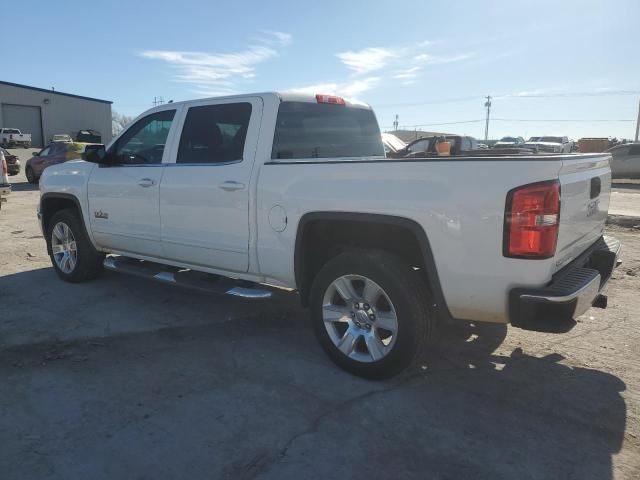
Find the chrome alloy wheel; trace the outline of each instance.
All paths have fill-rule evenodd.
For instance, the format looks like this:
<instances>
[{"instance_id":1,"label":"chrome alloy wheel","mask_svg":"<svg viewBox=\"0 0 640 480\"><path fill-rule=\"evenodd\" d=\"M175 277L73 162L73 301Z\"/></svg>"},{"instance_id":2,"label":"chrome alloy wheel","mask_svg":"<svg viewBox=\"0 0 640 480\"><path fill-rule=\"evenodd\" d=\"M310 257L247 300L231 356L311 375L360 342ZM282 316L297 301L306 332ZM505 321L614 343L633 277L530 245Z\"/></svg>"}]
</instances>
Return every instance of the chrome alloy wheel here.
<instances>
[{"instance_id":1,"label":"chrome alloy wheel","mask_svg":"<svg viewBox=\"0 0 640 480\"><path fill-rule=\"evenodd\" d=\"M54 260L57 266L63 273L68 274L74 271L77 262L77 248L75 238L71 230L67 224L63 222L58 222L52 230L51 247Z\"/></svg>"},{"instance_id":2,"label":"chrome alloy wheel","mask_svg":"<svg viewBox=\"0 0 640 480\"><path fill-rule=\"evenodd\" d=\"M398 324L396 311L390 299L386 293L379 285L369 278L359 275L345 275L338 278L331 283L325 292L322 305L322 316L324 325L333 344L346 356L356 361L369 363L381 360L392 351L397 337Z\"/></svg>"}]
</instances>

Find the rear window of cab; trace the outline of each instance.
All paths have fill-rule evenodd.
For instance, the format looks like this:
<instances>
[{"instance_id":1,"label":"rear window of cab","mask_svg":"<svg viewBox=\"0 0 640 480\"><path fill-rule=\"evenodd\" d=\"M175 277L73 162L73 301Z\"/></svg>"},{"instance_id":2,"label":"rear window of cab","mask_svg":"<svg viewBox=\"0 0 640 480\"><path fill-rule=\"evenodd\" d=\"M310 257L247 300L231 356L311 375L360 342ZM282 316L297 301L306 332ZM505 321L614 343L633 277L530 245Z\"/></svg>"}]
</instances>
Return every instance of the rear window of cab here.
<instances>
[{"instance_id":1,"label":"rear window of cab","mask_svg":"<svg viewBox=\"0 0 640 480\"><path fill-rule=\"evenodd\" d=\"M349 157L368 157L377 156L384 157L384 149L379 128L373 111L369 109L330 104L303 102L281 102L278 112L272 151L272 159L315 159Z\"/></svg>"}]
</instances>

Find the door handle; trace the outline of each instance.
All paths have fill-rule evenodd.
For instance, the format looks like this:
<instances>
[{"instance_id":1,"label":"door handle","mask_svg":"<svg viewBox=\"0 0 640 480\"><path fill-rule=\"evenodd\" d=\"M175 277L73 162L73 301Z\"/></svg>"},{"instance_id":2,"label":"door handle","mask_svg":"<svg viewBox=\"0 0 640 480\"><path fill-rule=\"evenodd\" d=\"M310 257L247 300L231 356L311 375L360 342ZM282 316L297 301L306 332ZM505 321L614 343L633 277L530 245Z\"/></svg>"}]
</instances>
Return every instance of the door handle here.
<instances>
[{"instance_id":1,"label":"door handle","mask_svg":"<svg viewBox=\"0 0 640 480\"><path fill-rule=\"evenodd\" d=\"M138 184L139 186L147 188L148 187L154 186L156 184L155 180L148 178L144 178L140 180L139 179Z\"/></svg>"},{"instance_id":2,"label":"door handle","mask_svg":"<svg viewBox=\"0 0 640 480\"><path fill-rule=\"evenodd\" d=\"M220 188L226 191L232 191L241 190L245 188L245 184L241 183L242 182L233 181L229 180L224 182L219 185L219 189Z\"/></svg>"}]
</instances>

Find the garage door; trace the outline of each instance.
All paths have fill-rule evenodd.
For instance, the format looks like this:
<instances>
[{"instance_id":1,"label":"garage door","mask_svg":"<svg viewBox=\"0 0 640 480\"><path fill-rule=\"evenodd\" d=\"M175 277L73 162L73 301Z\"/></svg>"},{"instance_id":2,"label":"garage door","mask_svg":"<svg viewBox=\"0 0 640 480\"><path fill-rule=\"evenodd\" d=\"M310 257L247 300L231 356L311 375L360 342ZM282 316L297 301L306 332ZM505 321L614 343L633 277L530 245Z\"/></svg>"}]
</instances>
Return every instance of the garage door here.
<instances>
[{"instance_id":1,"label":"garage door","mask_svg":"<svg viewBox=\"0 0 640 480\"><path fill-rule=\"evenodd\" d=\"M30 133L32 136L32 146L37 147L44 147L43 142L41 118L41 114L40 107L33 106L2 104L2 125L6 128L15 128L19 129L24 133Z\"/></svg>"}]
</instances>

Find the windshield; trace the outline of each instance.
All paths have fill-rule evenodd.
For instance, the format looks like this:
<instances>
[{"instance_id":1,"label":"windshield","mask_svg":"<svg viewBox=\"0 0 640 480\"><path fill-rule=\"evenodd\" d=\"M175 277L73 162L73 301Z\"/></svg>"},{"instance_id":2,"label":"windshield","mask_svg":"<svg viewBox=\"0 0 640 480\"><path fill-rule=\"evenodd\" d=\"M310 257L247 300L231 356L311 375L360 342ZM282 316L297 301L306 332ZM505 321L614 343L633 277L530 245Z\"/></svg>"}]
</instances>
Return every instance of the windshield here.
<instances>
[{"instance_id":1,"label":"windshield","mask_svg":"<svg viewBox=\"0 0 640 480\"><path fill-rule=\"evenodd\" d=\"M558 143L562 143L562 138L560 137L541 137L539 141L542 142Z\"/></svg>"},{"instance_id":2,"label":"windshield","mask_svg":"<svg viewBox=\"0 0 640 480\"><path fill-rule=\"evenodd\" d=\"M20 134L20 131L17 129L4 129L3 133L4 132L6 134Z\"/></svg>"},{"instance_id":3,"label":"windshield","mask_svg":"<svg viewBox=\"0 0 640 480\"><path fill-rule=\"evenodd\" d=\"M516 138L512 137L504 137L500 140L500 142L504 142L515 143L516 142Z\"/></svg>"},{"instance_id":4,"label":"windshield","mask_svg":"<svg viewBox=\"0 0 640 480\"><path fill-rule=\"evenodd\" d=\"M535 142L539 141L540 137L530 137L528 141L529 142Z\"/></svg>"}]
</instances>

